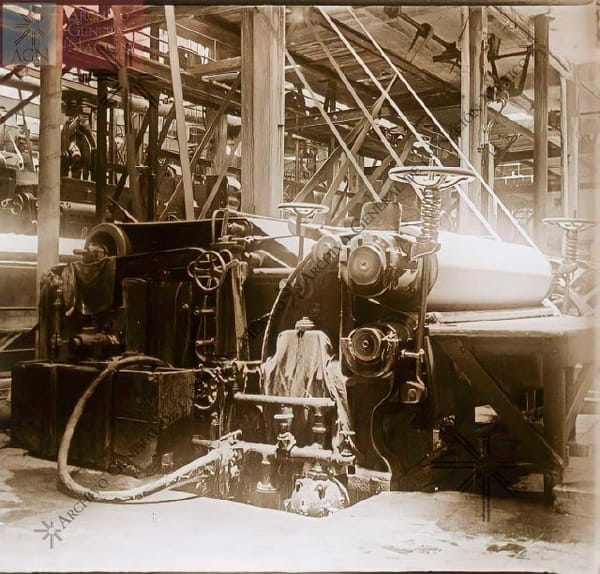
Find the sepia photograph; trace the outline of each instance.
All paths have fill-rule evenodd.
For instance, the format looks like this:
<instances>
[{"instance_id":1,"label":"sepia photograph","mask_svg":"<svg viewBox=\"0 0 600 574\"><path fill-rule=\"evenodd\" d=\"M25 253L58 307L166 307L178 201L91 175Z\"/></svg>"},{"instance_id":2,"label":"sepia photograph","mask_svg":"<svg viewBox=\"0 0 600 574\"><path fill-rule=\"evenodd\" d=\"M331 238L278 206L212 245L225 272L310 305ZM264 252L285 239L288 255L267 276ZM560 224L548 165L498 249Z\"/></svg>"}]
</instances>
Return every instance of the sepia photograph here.
<instances>
[{"instance_id":1,"label":"sepia photograph","mask_svg":"<svg viewBox=\"0 0 600 574\"><path fill-rule=\"evenodd\" d=\"M0 2L0 572L526 572L600 574L600 374L597 343L600 246L600 0L426 0L264 4L123 0L124 4Z\"/></svg>"}]
</instances>

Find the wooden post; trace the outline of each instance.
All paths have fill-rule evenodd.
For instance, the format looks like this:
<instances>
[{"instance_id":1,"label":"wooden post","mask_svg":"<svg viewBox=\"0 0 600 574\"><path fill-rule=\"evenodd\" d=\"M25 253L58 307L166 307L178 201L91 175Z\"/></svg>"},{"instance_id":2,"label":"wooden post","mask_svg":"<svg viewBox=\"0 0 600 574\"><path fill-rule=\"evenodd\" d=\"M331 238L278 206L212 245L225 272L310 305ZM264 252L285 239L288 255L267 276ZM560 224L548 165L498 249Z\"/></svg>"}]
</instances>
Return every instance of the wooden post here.
<instances>
[{"instance_id":1,"label":"wooden post","mask_svg":"<svg viewBox=\"0 0 600 574\"><path fill-rule=\"evenodd\" d=\"M564 214L570 216L576 215L579 211L579 134L580 129L579 126L580 121L579 114L579 89L577 83L571 80L567 80L566 84L566 128L567 150L568 194L568 205L569 213Z\"/></svg>"},{"instance_id":2,"label":"wooden post","mask_svg":"<svg viewBox=\"0 0 600 574\"><path fill-rule=\"evenodd\" d=\"M108 132L109 136L108 147L109 169L110 167L109 180L111 184L116 184L116 153L115 130L115 105L111 104L109 107L109 121Z\"/></svg>"},{"instance_id":3,"label":"wooden post","mask_svg":"<svg viewBox=\"0 0 600 574\"><path fill-rule=\"evenodd\" d=\"M549 57L549 17L545 14L540 14L534 17L535 34L534 39L534 99L535 103L534 112L534 183L535 189L533 214L534 236L539 247L543 250L545 246L545 233L543 221L546 211L546 201L548 189L548 153L547 148L548 118L548 79Z\"/></svg>"},{"instance_id":4,"label":"wooden post","mask_svg":"<svg viewBox=\"0 0 600 574\"><path fill-rule=\"evenodd\" d=\"M176 115L176 125L183 184L185 217L188 220L194 220L194 214L193 184L188 151L188 144L181 76L178 53L176 23L174 6L165 5L165 14L168 37L169 53L169 60L171 71L171 78L173 93Z\"/></svg>"},{"instance_id":5,"label":"wooden post","mask_svg":"<svg viewBox=\"0 0 600 574\"><path fill-rule=\"evenodd\" d=\"M285 8L281 6L257 6L242 9L241 41L242 143L242 211L265 215L278 216L277 204L283 200L284 97Z\"/></svg>"},{"instance_id":6,"label":"wooden post","mask_svg":"<svg viewBox=\"0 0 600 574\"><path fill-rule=\"evenodd\" d=\"M155 181L159 166L159 114L158 110L159 104L159 93L154 91L150 93L149 104L149 130L148 137L147 170L146 187L148 212L148 220L153 222L156 217L156 202ZM150 28L150 56L154 61L159 61L159 38L160 28L158 24L153 24Z\"/></svg>"},{"instance_id":7,"label":"wooden post","mask_svg":"<svg viewBox=\"0 0 600 574\"><path fill-rule=\"evenodd\" d=\"M125 132L126 158L129 189L131 197L133 215L139 220L144 220L144 207L139 189L137 165L137 149L135 143L136 138L132 123L131 94L128 76L129 55L126 51L126 40L122 31L122 15L121 6L112 6L116 43L117 62L119 67L118 71Z\"/></svg>"},{"instance_id":8,"label":"wooden post","mask_svg":"<svg viewBox=\"0 0 600 574\"><path fill-rule=\"evenodd\" d=\"M486 168L487 166L486 182L492 190L494 189L495 175L495 150L494 145L489 141L486 146ZM493 228L497 229L497 222L498 204L494 197L487 195L487 218Z\"/></svg>"},{"instance_id":9,"label":"wooden post","mask_svg":"<svg viewBox=\"0 0 600 574\"><path fill-rule=\"evenodd\" d=\"M104 74L100 73L98 77L97 100L96 129L97 140L96 145L96 160L95 171L96 193L95 210L96 208L96 222L101 223L105 220L107 188L107 157L108 153L107 144L107 124L108 96L107 81Z\"/></svg>"},{"instance_id":10,"label":"wooden post","mask_svg":"<svg viewBox=\"0 0 600 574\"><path fill-rule=\"evenodd\" d=\"M469 79L470 103L470 110L466 120L469 125L469 160L477 172L481 174L483 166L483 154L484 138L483 127L485 126L487 106L484 95L483 84L485 77L485 60L484 47L487 12L485 7L478 6L469 8L469 19L470 75ZM482 188L480 180L476 179L469 185L469 197L477 208L482 210ZM478 224L473 215L470 214L462 231L471 231L478 228Z\"/></svg>"},{"instance_id":11,"label":"wooden post","mask_svg":"<svg viewBox=\"0 0 600 574\"><path fill-rule=\"evenodd\" d=\"M220 174L223 168L227 163L228 159L227 148L227 133L228 123L226 114L221 114L217 121L217 125L215 129L213 144L213 154L211 163L212 173L217 175Z\"/></svg>"},{"instance_id":12,"label":"wooden post","mask_svg":"<svg viewBox=\"0 0 600 574\"><path fill-rule=\"evenodd\" d=\"M561 197L562 215L568 217L570 213L569 200L568 156L568 128L567 105L567 80L562 74L560 77L560 131L561 153Z\"/></svg>"},{"instance_id":13,"label":"wooden post","mask_svg":"<svg viewBox=\"0 0 600 574\"><path fill-rule=\"evenodd\" d=\"M39 299L40 282L43 276L59 262L60 206L60 193L61 173L60 169L61 149L61 124L62 114L61 105L62 49L62 31L63 7L44 3L42 7L42 16L44 29L49 31L48 60L42 63L40 75L40 119L39 146L40 152L38 198L38 233L37 294Z\"/></svg>"},{"instance_id":14,"label":"wooden post","mask_svg":"<svg viewBox=\"0 0 600 574\"><path fill-rule=\"evenodd\" d=\"M460 128L460 148L464 155L468 158L470 154L470 135L471 131L470 127L471 105L470 93L471 89L470 38L468 21L469 21L469 7L461 7L461 22L462 36L460 41L461 61L460 75L461 85ZM467 226L470 215L470 209L461 197L459 197L459 230ZM468 167L464 159L461 158L461 167L466 169Z\"/></svg>"}]
</instances>

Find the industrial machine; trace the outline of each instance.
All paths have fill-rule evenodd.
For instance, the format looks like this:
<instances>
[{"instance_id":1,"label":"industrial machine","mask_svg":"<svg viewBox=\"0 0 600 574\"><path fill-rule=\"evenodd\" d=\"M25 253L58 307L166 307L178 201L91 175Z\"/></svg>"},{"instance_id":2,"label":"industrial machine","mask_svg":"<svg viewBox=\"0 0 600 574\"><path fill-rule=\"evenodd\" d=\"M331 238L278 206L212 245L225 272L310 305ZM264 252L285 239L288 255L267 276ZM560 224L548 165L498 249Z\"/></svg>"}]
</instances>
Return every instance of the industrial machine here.
<instances>
[{"instance_id":1,"label":"industrial machine","mask_svg":"<svg viewBox=\"0 0 600 574\"><path fill-rule=\"evenodd\" d=\"M54 268L43 285L40 303L40 350L43 360L19 363L13 371L13 443L39 455L58 458L60 480L72 494L100 501L130 501L161 489L193 483L195 493L235 499L313 516L324 516L383 489L458 488L464 480L462 466L449 464L468 456L474 466L496 476L499 468L511 468L500 477L507 488L511 477L528 471L544 473L548 497L567 462L567 443L593 373L593 329L587 319L563 316L546 298L552 283L550 263L533 247L440 231L441 193L472 175L453 168L416 167L391 169L390 177L414 184L421 194L421 222L403 222L399 203L366 203L358 224L346 229L309 222L325 206L294 203L280 206L295 216L289 221L218 210L206 221L99 225L90 232L81 259ZM69 474L67 462L153 478L134 490L109 492L78 485Z\"/></svg>"}]
</instances>

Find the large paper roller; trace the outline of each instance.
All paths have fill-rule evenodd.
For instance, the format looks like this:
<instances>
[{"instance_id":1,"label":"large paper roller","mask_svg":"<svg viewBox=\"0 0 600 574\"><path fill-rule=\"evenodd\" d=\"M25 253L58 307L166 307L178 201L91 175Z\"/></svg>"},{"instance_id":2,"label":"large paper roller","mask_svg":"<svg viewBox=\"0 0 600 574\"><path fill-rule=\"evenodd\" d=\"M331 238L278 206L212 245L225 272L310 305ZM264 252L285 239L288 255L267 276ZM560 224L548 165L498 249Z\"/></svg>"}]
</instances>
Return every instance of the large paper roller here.
<instances>
[{"instance_id":1,"label":"large paper roller","mask_svg":"<svg viewBox=\"0 0 600 574\"><path fill-rule=\"evenodd\" d=\"M529 246L507 243L482 237L444 232L440 232L441 247L435 256L437 261L437 274L428 301L428 308L432 310L448 308L497 308L517 306L526 306L539 304L549 292L552 280L551 266L549 262L540 252Z\"/></svg>"}]
</instances>

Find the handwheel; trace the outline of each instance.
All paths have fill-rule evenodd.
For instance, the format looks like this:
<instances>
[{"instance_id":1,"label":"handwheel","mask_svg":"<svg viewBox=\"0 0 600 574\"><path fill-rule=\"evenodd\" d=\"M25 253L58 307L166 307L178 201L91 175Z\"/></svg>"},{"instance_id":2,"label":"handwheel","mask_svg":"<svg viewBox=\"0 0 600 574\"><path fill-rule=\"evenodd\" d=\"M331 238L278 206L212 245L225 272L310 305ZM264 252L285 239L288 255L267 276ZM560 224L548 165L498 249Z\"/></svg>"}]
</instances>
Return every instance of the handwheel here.
<instances>
[{"instance_id":1,"label":"handwheel","mask_svg":"<svg viewBox=\"0 0 600 574\"><path fill-rule=\"evenodd\" d=\"M188 276L193 279L199 288L206 293L214 291L219 288L223 281L227 267L225 262L221 255L216 251L202 250L202 253L194 260L190 262L187 268Z\"/></svg>"},{"instance_id":2,"label":"handwheel","mask_svg":"<svg viewBox=\"0 0 600 574\"><path fill-rule=\"evenodd\" d=\"M329 212L329 207L325 205L311 203L295 202L290 202L286 203L279 203L278 208L283 211L289 211L296 216L296 228L299 239L299 249L298 258L300 261L303 257L304 237L302 231L302 222L313 218L316 214Z\"/></svg>"},{"instance_id":3,"label":"handwheel","mask_svg":"<svg viewBox=\"0 0 600 574\"><path fill-rule=\"evenodd\" d=\"M388 173L388 177L395 181L411 183L420 188L434 188L441 191L453 187L459 183L471 182L476 176L472 171L465 169L455 167L439 166L401 166L390 169Z\"/></svg>"},{"instance_id":4,"label":"handwheel","mask_svg":"<svg viewBox=\"0 0 600 574\"><path fill-rule=\"evenodd\" d=\"M297 216L299 215L306 219L308 219L319 213L325 213L329 212L329 207L325 205L311 203L295 202L289 202L285 203L280 203L277 207L281 210L290 211Z\"/></svg>"},{"instance_id":5,"label":"handwheel","mask_svg":"<svg viewBox=\"0 0 600 574\"><path fill-rule=\"evenodd\" d=\"M581 218L557 217L544 218L543 223L556 225L566 231L573 231L582 232L598 224L598 222L594 220Z\"/></svg>"},{"instance_id":6,"label":"handwheel","mask_svg":"<svg viewBox=\"0 0 600 574\"><path fill-rule=\"evenodd\" d=\"M212 410L215 406L219 397L219 387L224 383L224 379L214 372L208 371L201 371L197 376L195 386L195 392L194 405L196 409L202 412L206 412Z\"/></svg>"},{"instance_id":7,"label":"handwheel","mask_svg":"<svg viewBox=\"0 0 600 574\"><path fill-rule=\"evenodd\" d=\"M579 233L594 227L598 222L591 219L563 217L550 217L543 220L544 224L550 224L558 226L565 233L564 237L563 252L563 260L556 274L556 279L559 283L563 282L563 287L561 307L563 313L569 313L571 306L575 306L579 314L589 314L584 309L592 310L573 288L571 284L579 265L578 256L578 251Z\"/></svg>"}]
</instances>

